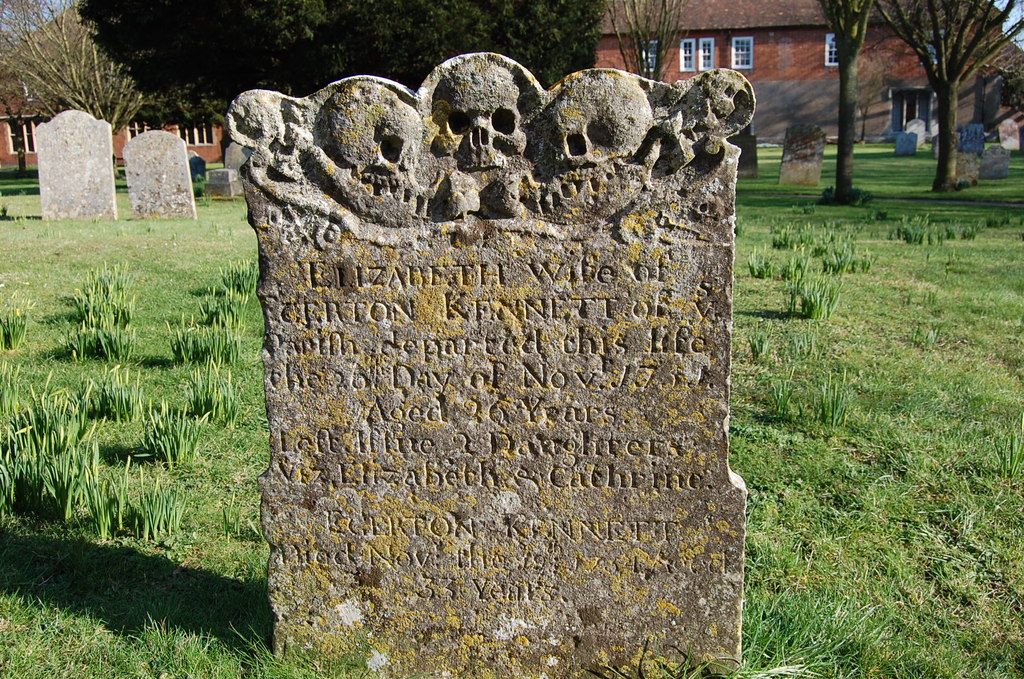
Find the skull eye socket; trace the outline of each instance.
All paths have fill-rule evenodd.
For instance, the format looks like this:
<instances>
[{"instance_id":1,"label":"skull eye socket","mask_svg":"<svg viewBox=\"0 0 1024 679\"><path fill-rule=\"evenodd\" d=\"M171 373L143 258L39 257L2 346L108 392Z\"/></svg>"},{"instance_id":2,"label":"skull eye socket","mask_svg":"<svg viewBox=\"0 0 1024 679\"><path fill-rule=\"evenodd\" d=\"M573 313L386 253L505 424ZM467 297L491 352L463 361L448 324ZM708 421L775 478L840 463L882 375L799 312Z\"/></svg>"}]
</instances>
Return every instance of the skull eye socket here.
<instances>
[{"instance_id":1,"label":"skull eye socket","mask_svg":"<svg viewBox=\"0 0 1024 679\"><path fill-rule=\"evenodd\" d=\"M573 156L581 156L586 154L587 150L587 141L583 134L577 133L566 136L566 142L569 154Z\"/></svg>"},{"instance_id":2,"label":"skull eye socket","mask_svg":"<svg viewBox=\"0 0 1024 679\"><path fill-rule=\"evenodd\" d=\"M469 116L465 112L459 111L453 111L448 119L448 126L451 132L457 135L463 135L469 130L471 123Z\"/></svg>"},{"instance_id":3,"label":"skull eye socket","mask_svg":"<svg viewBox=\"0 0 1024 679\"><path fill-rule=\"evenodd\" d=\"M492 114L491 122L494 129L501 134L511 134L515 131L516 121L515 114L510 110L506 108L499 108Z\"/></svg>"},{"instance_id":4,"label":"skull eye socket","mask_svg":"<svg viewBox=\"0 0 1024 679\"><path fill-rule=\"evenodd\" d=\"M587 137L594 145L606 147L614 146L614 136L611 130L605 125L595 122L591 122L586 129Z\"/></svg>"},{"instance_id":5,"label":"skull eye socket","mask_svg":"<svg viewBox=\"0 0 1024 679\"><path fill-rule=\"evenodd\" d=\"M389 135L382 138L380 144L381 155L388 161L392 163L396 162L400 159L404 145L404 140L400 137Z\"/></svg>"}]
</instances>

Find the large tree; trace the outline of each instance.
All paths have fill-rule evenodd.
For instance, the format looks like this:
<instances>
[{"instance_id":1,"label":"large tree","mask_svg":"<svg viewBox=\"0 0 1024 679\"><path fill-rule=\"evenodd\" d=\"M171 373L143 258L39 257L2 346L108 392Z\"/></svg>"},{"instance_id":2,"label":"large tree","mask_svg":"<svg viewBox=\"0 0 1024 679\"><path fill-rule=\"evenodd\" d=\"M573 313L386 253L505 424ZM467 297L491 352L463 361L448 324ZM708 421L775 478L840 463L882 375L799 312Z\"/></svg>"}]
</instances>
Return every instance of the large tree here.
<instances>
[{"instance_id":1,"label":"large tree","mask_svg":"<svg viewBox=\"0 0 1024 679\"><path fill-rule=\"evenodd\" d=\"M1024 27L1024 20L1017 11L1021 0L878 0L879 10L897 35L906 42L919 58L937 99L937 110L939 142L937 169L932 189L939 192L956 189L957 110L960 87L980 69L990 64L999 53Z\"/></svg>"},{"instance_id":2,"label":"large tree","mask_svg":"<svg viewBox=\"0 0 1024 679\"><path fill-rule=\"evenodd\" d=\"M5 77L10 79L3 88L17 95L19 91L41 113L52 116L68 108L82 110L109 123L116 132L130 122L143 103L143 97L124 69L101 52L94 41L92 33L81 21L75 4L58 0L4 0L0 5L0 69Z\"/></svg>"},{"instance_id":3,"label":"large tree","mask_svg":"<svg viewBox=\"0 0 1024 679\"><path fill-rule=\"evenodd\" d=\"M683 14L689 0L613 0L609 3L608 16L626 69L647 78L661 81L666 66L668 50L674 44L683 27Z\"/></svg>"},{"instance_id":4,"label":"large tree","mask_svg":"<svg viewBox=\"0 0 1024 679\"><path fill-rule=\"evenodd\" d=\"M858 67L860 54L867 35L868 23L875 0L818 0L834 33L839 67L838 138L835 199L839 204L849 203L853 184L853 152L856 135L856 114L858 106Z\"/></svg>"},{"instance_id":5,"label":"large tree","mask_svg":"<svg viewBox=\"0 0 1024 679\"><path fill-rule=\"evenodd\" d=\"M246 88L269 88L302 97L339 78L362 73L388 77L415 88L436 64L457 54L474 51L497 51L521 62L547 85L569 72L592 66L606 0L361 0L357 2L329 2L325 0L264 0L257 3L232 0L82 0L82 15L96 28L97 38L111 56L126 66L147 93L168 93L183 106L222 107Z\"/></svg>"}]
</instances>

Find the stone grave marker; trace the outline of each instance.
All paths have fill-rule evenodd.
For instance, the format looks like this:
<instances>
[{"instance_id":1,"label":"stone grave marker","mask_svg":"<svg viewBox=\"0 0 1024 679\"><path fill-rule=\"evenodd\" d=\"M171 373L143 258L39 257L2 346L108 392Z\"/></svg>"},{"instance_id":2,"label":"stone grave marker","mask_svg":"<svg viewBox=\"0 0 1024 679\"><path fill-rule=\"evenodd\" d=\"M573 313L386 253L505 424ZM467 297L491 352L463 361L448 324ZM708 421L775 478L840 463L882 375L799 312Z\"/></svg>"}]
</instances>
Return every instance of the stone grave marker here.
<instances>
[{"instance_id":1,"label":"stone grave marker","mask_svg":"<svg viewBox=\"0 0 1024 679\"><path fill-rule=\"evenodd\" d=\"M740 153L738 169L738 178L751 179L756 179L759 175L758 168L757 145L757 136L748 134L739 134L730 138L730 142L734 144L740 149Z\"/></svg>"},{"instance_id":2,"label":"stone grave marker","mask_svg":"<svg viewBox=\"0 0 1024 679\"><path fill-rule=\"evenodd\" d=\"M994 145L987 148L981 156L979 175L981 179L1008 179L1009 173L1010 151L1003 147L998 145Z\"/></svg>"},{"instance_id":3,"label":"stone grave marker","mask_svg":"<svg viewBox=\"0 0 1024 679\"><path fill-rule=\"evenodd\" d=\"M785 138L782 162L780 172L779 185L817 186L820 181L825 143L825 135L821 128L813 125L794 125L787 129Z\"/></svg>"},{"instance_id":4,"label":"stone grave marker","mask_svg":"<svg viewBox=\"0 0 1024 679\"><path fill-rule=\"evenodd\" d=\"M205 181L206 177L206 160L194 151L189 151L189 169L192 182Z\"/></svg>"},{"instance_id":5,"label":"stone grave marker","mask_svg":"<svg viewBox=\"0 0 1024 679\"><path fill-rule=\"evenodd\" d=\"M105 121L96 119L84 111L69 110L61 113L48 122L37 126L37 152L42 218L46 220L72 219L76 220L117 219L115 193L112 138L110 125Z\"/></svg>"},{"instance_id":6,"label":"stone grave marker","mask_svg":"<svg viewBox=\"0 0 1024 679\"><path fill-rule=\"evenodd\" d=\"M234 142L232 142L226 147L224 158L224 167L238 171L248 159L253 151Z\"/></svg>"},{"instance_id":7,"label":"stone grave marker","mask_svg":"<svg viewBox=\"0 0 1024 679\"><path fill-rule=\"evenodd\" d=\"M918 137L916 133L908 132L903 132L896 135L895 150L895 156L912 156L916 155L918 147Z\"/></svg>"},{"instance_id":8,"label":"stone grave marker","mask_svg":"<svg viewBox=\"0 0 1024 679\"><path fill-rule=\"evenodd\" d=\"M927 130L927 126L924 120L916 118L907 122L904 127L904 133L912 133L917 135L916 141L918 149L926 143Z\"/></svg>"},{"instance_id":9,"label":"stone grave marker","mask_svg":"<svg viewBox=\"0 0 1024 679\"><path fill-rule=\"evenodd\" d=\"M150 130L131 139L123 150L130 203L134 218L176 218L180 219L197 218L186 146L184 141L177 135L161 130Z\"/></svg>"},{"instance_id":10,"label":"stone grave marker","mask_svg":"<svg viewBox=\"0 0 1024 679\"><path fill-rule=\"evenodd\" d=\"M1021 131L1020 127L1015 119L1010 118L1001 122L998 129L1000 145L1004 148L1011 151L1020 149L1020 145Z\"/></svg>"},{"instance_id":11,"label":"stone grave marker","mask_svg":"<svg viewBox=\"0 0 1024 679\"><path fill-rule=\"evenodd\" d=\"M389 675L576 677L587 668L633 667L659 656L734 666L740 655L745 488L727 463L734 207L738 149L726 141L752 119L753 91L735 71L710 71L673 86L612 70L582 70L545 92L524 68L494 53L457 56L436 68L417 92L373 76L347 77L302 100L259 89L241 94L228 110L228 132L255 152L242 171L260 258L259 295L267 322L263 353L272 463L261 478L263 530L271 548L269 579L276 651L338 657L359 651L369 669Z\"/></svg>"},{"instance_id":12,"label":"stone grave marker","mask_svg":"<svg viewBox=\"0 0 1024 679\"><path fill-rule=\"evenodd\" d=\"M976 186L978 182L980 171L980 155L973 152L968 152L958 151L956 154L956 177L958 182L961 181L967 182L970 186Z\"/></svg>"},{"instance_id":13,"label":"stone grave marker","mask_svg":"<svg viewBox=\"0 0 1024 679\"><path fill-rule=\"evenodd\" d=\"M218 197L229 197L241 195L242 191L242 187L238 171L233 169L225 168L209 170L205 191L207 196Z\"/></svg>"},{"instance_id":14,"label":"stone grave marker","mask_svg":"<svg viewBox=\"0 0 1024 679\"><path fill-rule=\"evenodd\" d=\"M958 126L958 143L957 150L962 152L979 154L983 152L985 132L982 124L973 123Z\"/></svg>"}]
</instances>

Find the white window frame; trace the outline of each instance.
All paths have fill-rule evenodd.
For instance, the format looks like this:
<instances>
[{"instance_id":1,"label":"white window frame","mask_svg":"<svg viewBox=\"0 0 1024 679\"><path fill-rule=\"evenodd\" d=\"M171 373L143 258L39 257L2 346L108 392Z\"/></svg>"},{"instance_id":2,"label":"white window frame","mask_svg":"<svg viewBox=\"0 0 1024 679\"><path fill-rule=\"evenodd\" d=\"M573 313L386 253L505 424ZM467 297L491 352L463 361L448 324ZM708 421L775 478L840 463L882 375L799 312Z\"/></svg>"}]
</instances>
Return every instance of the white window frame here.
<instances>
[{"instance_id":1,"label":"white window frame","mask_svg":"<svg viewBox=\"0 0 1024 679\"><path fill-rule=\"evenodd\" d=\"M732 40L732 68L739 70L751 70L754 66L754 39L751 35L750 36L734 37ZM740 49L741 44L748 47L744 50Z\"/></svg>"},{"instance_id":2,"label":"white window frame","mask_svg":"<svg viewBox=\"0 0 1024 679\"><path fill-rule=\"evenodd\" d=\"M836 37L834 33L828 33L825 35L824 58L824 65L828 67L835 67L839 66L838 48L836 41Z\"/></svg>"},{"instance_id":3,"label":"white window frame","mask_svg":"<svg viewBox=\"0 0 1024 679\"><path fill-rule=\"evenodd\" d=\"M698 64L698 70L702 71L713 70L715 67L715 38L711 37L700 38L699 41L697 56ZM709 48L707 61L705 61L705 47Z\"/></svg>"},{"instance_id":4,"label":"white window frame","mask_svg":"<svg viewBox=\"0 0 1024 679\"><path fill-rule=\"evenodd\" d=\"M696 72L696 40L692 38L688 38L680 41L680 65L679 70L682 72Z\"/></svg>"},{"instance_id":5,"label":"white window frame","mask_svg":"<svg viewBox=\"0 0 1024 679\"><path fill-rule=\"evenodd\" d=\"M211 124L192 127L179 126L179 135L185 142L187 146L210 146L214 145L214 136Z\"/></svg>"},{"instance_id":6,"label":"white window frame","mask_svg":"<svg viewBox=\"0 0 1024 679\"><path fill-rule=\"evenodd\" d=\"M134 138L151 129L145 122L131 122L127 127L128 134L130 139Z\"/></svg>"},{"instance_id":7,"label":"white window frame","mask_svg":"<svg viewBox=\"0 0 1024 679\"><path fill-rule=\"evenodd\" d=\"M658 39L648 40L646 47L643 51L642 55L647 73L652 74L656 74L657 70Z\"/></svg>"},{"instance_id":8,"label":"white window frame","mask_svg":"<svg viewBox=\"0 0 1024 679\"><path fill-rule=\"evenodd\" d=\"M20 132L25 144L25 153L36 153L35 142L36 125L35 121L28 121L20 125L20 130L12 120L7 120L9 132L8 141L9 153L16 153L15 136Z\"/></svg>"}]
</instances>

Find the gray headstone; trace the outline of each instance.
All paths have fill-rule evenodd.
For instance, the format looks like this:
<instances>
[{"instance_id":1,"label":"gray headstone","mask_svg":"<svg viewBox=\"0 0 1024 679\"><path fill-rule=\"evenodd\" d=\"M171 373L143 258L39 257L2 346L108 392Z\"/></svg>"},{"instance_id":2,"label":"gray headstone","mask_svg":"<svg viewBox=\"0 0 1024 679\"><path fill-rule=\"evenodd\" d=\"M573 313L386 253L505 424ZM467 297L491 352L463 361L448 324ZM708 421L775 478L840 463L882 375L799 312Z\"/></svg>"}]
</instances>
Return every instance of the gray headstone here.
<instances>
[{"instance_id":1,"label":"gray headstone","mask_svg":"<svg viewBox=\"0 0 1024 679\"><path fill-rule=\"evenodd\" d=\"M745 488L727 463L734 202L738 149L725 140L749 123L754 108L752 87L735 71L708 71L674 87L622 72L583 70L545 92L524 68L496 54L455 57L434 70L417 93L368 75L342 80L303 100L258 90L241 94L228 111L228 132L255 151L242 172L259 250L266 333L263 356L271 446L271 466L261 478L263 530L272 548L268 575L276 651L363 658L368 668L396 677L436 671L437 676L577 677L588 667L635 666L641 657L734 662L740 655ZM698 110L714 112L691 138Z\"/></svg>"},{"instance_id":2,"label":"gray headstone","mask_svg":"<svg viewBox=\"0 0 1024 679\"><path fill-rule=\"evenodd\" d=\"M813 125L800 124L787 129L785 138L779 183L783 185L817 186L820 181L826 137L821 128Z\"/></svg>"},{"instance_id":3,"label":"gray headstone","mask_svg":"<svg viewBox=\"0 0 1024 679\"><path fill-rule=\"evenodd\" d=\"M904 132L909 133L917 134L917 142L918 149L926 143L927 127L925 121L919 118L915 118L907 122L904 127Z\"/></svg>"},{"instance_id":4,"label":"gray headstone","mask_svg":"<svg viewBox=\"0 0 1024 679\"><path fill-rule=\"evenodd\" d=\"M189 159L189 169L191 178L193 182L205 180L206 176L206 160L194 152L190 152Z\"/></svg>"},{"instance_id":5,"label":"gray headstone","mask_svg":"<svg viewBox=\"0 0 1024 679\"><path fill-rule=\"evenodd\" d=\"M895 152L895 156L912 156L916 155L918 147L918 137L916 133L904 132L896 135Z\"/></svg>"},{"instance_id":6,"label":"gray headstone","mask_svg":"<svg viewBox=\"0 0 1024 679\"><path fill-rule=\"evenodd\" d=\"M106 219L117 220L114 177L112 136L109 123L96 119L83 111L69 110L59 114L50 121L38 126L36 139L42 218L46 220L72 219L79 220Z\"/></svg>"},{"instance_id":7,"label":"gray headstone","mask_svg":"<svg viewBox=\"0 0 1024 679\"><path fill-rule=\"evenodd\" d=\"M979 154L983 152L985 139L984 124L971 124L958 126L958 145L957 150L962 152Z\"/></svg>"},{"instance_id":8,"label":"gray headstone","mask_svg":"<svg viewBox=\"0 0 1024 679\"><path fill-rule=\"evenodd\" d=\"M134 218L196 218L196 211L185 142L177 135L160 130L151 130L135 137L126 144L123 151L125 163L129 197Z\"/></svg>"},{"instance_id":9,"label":"gray headstone","mask_svg":"<svg viewBox=\"0 0 1024 679\"><path fill-rule=\"evenodd\" d=\"M225 151L224 162L224 167L230 169L239 170L243 164L247 161L253 151L232 141L227 147Z\"/></svg>"},{"instance_id":10,"label":"gray headstone","mask_svg":"<svg viewBox=\"0 0 1024 679\"><path fill-rule=\"evenodd\" d=\"M981 157L981 164L979 173L980 179L1008 179L1009 173L1010 151L1001 146L995 145L986 148Z\"/></svg>"},{"instance_id":11,"label":"gray headstone","mask_svg":"<svg viewBox=\"0 0 1024 679\"><path fill-rule=\"evenodd\" d=\"M1010 118L1001 122L998 129L1000 145L1004 148L1011 151L1020 149L1021 129L1015 119Z\"/></svg>"},{"instance_id":12,"label":"gray headstone","mask_svg":"<svg viewBox=\"0 0 1024 679\"><path fill-rule=\"evenodd\" d=\"M971 186L977 185L980 172L980 155L976 153L958 151L956 155L956 176L958 182L962 181L967 183Z\"/></svg>"},{"instance_id":13,"label":"gray headstone","mask_svg":"<svg viewBox=\"0 0 1024 679\"><path fill-rule=\"evenodd\" d=\"M738 169L738 178L748 179L756 179L759 175L758 168L757 145L757 136L746 134L741 134L730 137L730 142L736 145L740 150L740 155Z\"/></svg>"},{"instance_id":14,"label":"gray headstone","mask_svg":"<svg viewBox=\"0 0 1024 679\"><path fill-rule=\"evenodd\" d=\"M206 195L213 197L229 197L241 195L242 189L239 173L233 169L223 168L209 171L205 189Z\"/></svg>"}]
</instances>

